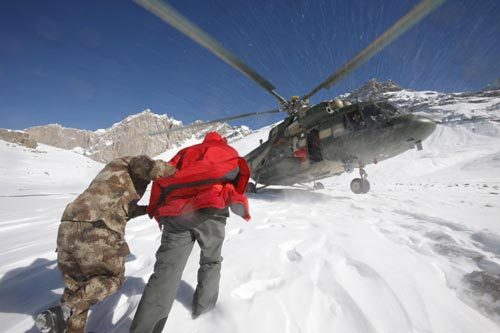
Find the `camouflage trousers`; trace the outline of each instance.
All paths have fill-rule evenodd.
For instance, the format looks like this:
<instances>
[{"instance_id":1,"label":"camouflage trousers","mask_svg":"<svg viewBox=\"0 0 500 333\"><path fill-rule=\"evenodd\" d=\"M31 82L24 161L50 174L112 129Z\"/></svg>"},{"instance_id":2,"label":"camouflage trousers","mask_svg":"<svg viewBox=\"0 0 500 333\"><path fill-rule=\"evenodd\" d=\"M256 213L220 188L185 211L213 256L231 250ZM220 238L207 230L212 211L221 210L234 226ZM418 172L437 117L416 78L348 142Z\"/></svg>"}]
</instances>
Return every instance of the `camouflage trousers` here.
<instances>
[{"instance_id":1,"label":"camouflage trousers","mask_svg":"<svg viewBox=\"0 0 500 333\"><path fill-rule=\"evenodd\" d=\"M57 240L58 258L58 267L61 272L65 289L61 301L73 310L67 324L67 333L84 333L88 311L91 305L98 303L121 288L124 282L125 258L129 253L128 246L121 235L109 229L101 222L92 223L84 222L60 222Z\"/></svg>"}]
</instances>

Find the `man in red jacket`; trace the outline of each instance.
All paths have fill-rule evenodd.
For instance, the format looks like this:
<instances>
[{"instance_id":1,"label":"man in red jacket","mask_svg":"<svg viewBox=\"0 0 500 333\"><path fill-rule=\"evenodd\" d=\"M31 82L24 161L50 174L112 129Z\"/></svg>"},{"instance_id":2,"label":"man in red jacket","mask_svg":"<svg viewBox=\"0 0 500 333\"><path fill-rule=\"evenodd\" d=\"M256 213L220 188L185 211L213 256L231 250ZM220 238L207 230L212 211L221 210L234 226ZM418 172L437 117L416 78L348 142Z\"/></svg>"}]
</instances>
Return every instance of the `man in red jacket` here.
<instances>
[{"instance_id":1,"label":"man in red jacket","mask_svg":"<svg viewBox=\"0 0 500 333\"><path fill-rule=\"evenodd\" d=\"M201 251L197 285L192 304L192 317L196 318L214 307L217 302L222 258L221 250L224 239L226 219L229 215L229 208L246 220L250 219L248 203L245 193L250 173L246 162L217 132L209 132L202 143L181 150L169 163L178 169L174 176L161 178L153 182L148 211L149 217L154 217L163 229L161 245L157 252L154 271L147 284L131 326L131 332L161 332L164 326L176 295L186 263L195 241L199 244Z\"/></svg>"}]
</instances>

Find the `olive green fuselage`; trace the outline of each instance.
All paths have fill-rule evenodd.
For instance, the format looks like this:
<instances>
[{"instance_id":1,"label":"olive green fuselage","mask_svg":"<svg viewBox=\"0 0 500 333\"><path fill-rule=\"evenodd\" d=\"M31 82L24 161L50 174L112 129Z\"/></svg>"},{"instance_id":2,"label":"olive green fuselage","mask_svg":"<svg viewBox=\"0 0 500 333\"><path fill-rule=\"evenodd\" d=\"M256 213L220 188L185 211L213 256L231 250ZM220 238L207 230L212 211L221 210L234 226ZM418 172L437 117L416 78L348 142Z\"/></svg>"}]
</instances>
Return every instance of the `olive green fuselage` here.
<instances>
[{"instance_id":1,"label":"olive green fuselage","mask_svg":"<svg viewBox=\"0 0 500 333\"><path fill-rule=\"evenodd\" d=\"M425 117L400 112L390 103L385 101L358 103L333 110L328 102L324 102L290 116L271 130L268 140L252 151L246 157L251 169L252 177L256 182L266 185L290 185L318 180L373 163L377 163L400 154L418 145L434 131L436 124L431 120Z\"/></svg>"}]
</instances>

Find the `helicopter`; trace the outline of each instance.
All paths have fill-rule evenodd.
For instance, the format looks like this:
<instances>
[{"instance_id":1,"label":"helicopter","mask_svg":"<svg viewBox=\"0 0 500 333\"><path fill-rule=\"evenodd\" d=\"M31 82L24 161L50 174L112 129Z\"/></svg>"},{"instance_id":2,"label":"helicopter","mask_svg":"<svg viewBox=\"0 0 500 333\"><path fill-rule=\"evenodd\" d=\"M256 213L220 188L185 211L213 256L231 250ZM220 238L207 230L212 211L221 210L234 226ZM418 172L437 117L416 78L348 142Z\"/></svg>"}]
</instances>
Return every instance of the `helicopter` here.
<instances>
[{"instance_id":1,"label":"helicopter","mask_svg":"<svg viewBox=\"0 0 500 333\"><path fill-rule=\"evenodd\" d=\"M181 130L253 116L282 112L286 112L287 117L270 130L268 139L245 156L250 168L252 182L248 184L247 191L253 192L271 185L283 185L290 186L298 184L311 189L323 189L324 185L319 180L359 168L359 176L352 180L350 186L351 191L357 194L369 193L370 187L365 167L396 156L410 149L416 148L422 151L422 141L431 135L436 127L436 122L426 117L404 112L386 100L374 100L353 103L337 98L311 105L310 98L320 90L329 88L376 54L442 4L445 0L423 0L362 51L324 81L304 96L292 96L289 101L276 92L276 88L272 84L226 49L216 40L207 34L165 2L158 0L135 0L135 2L181 32L254 81L278 100L280 106L276 109L249 113L202 122L198 122L176 129L167 129L149 134L155 135L176 130ZM313 182L313 188L304 184Z\"/></svg>"}]
</instances>

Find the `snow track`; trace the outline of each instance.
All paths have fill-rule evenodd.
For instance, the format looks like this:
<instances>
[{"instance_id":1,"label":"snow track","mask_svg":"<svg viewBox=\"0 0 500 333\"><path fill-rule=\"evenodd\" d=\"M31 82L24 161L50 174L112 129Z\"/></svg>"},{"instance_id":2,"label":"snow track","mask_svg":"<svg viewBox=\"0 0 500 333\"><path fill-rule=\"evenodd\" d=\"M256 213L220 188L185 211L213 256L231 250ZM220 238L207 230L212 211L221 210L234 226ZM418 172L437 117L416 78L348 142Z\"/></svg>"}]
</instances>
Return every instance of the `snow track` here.
<instances>
[{"instance_id":1,"label":"snow track","mask_svg":"<svg viewBox=\"0 0 500 333\"><path fill-rule=\"evenodd\" d=\"M500 135L497 126L486 123L471 126L439 127L420 152L410 151L398 157L367 168L373 191L365 195L354 195L347 189L354 173L324 180L325 190L313 192L289 187L273 188L249 196L253 219L248 223L233 215L228 221L223 252L224 258L219 302L215 309L193 321L190 316L190 303L196 285L199 251L196 246L186 268L165 331L206 333L288 332L500 332L500 300L493 297L499 292L486 283L480 284L480 290L473 282L489 274L498 278L500 271ZM14 166L0 163L0 250L0 320L4 332L34 332L33 315L57 302L62 290L54 249L59 218L66 204L84 188L102 166L79 155L45 146L40 149L43 153L0 142L0 157L20 162ZM132 252L126 263L127 282L121 290L94 308L89 318L87 330L98 332L126 332L145 284L153 268L161 233L155 223L144 217L129 222L126 235ZM244 155L267 135L268 127L233 144ZM174 150L161 155L167 158L173 155Z\"/></svg>"}]
</instances>

